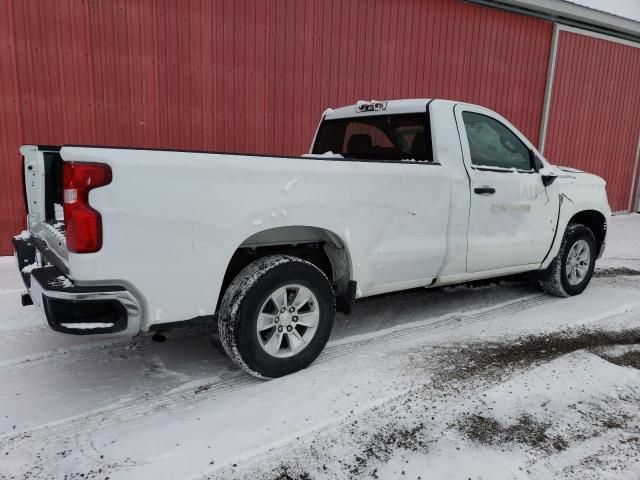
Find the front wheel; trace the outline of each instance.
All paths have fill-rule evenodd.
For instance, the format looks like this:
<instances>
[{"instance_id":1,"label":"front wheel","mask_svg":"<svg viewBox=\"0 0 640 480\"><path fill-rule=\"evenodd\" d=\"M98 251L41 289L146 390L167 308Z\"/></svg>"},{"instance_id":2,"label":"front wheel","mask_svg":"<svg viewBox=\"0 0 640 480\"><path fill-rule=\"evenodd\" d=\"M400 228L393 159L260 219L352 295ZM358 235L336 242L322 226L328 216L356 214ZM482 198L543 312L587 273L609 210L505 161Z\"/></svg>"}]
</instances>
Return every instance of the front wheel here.
<instances>
[{"instance_id":1,"label":"front wheel","mask_svg":"<svg viewBox=\"0 0 640 480\"><path fill-rule=\"evenodd\" d=\"M596 244L594 235L589 228L581 224L569 224L565 232L559 252L543 275L540 285L545 292L556 296L566 297L580 294L585 290L591 279L595 265L596 255Z\"/></svg>"},{"instance_id":2,"label":"front wheel","mask_svg":"<svg viewBox=\"0 0 640 480\"><path fill-rule=\"evenodd\" d=\"M332 288L325 274L313 264L296 257L284 255L272 255L256 260L241 271L228 288L222 300L218 320L218 325L221 342L226 352L233 361L250 374L262 378L279 377L305 368L315 360L327 343L333 324L335 313L335 300Z\"/></svg>"}]
</instances>

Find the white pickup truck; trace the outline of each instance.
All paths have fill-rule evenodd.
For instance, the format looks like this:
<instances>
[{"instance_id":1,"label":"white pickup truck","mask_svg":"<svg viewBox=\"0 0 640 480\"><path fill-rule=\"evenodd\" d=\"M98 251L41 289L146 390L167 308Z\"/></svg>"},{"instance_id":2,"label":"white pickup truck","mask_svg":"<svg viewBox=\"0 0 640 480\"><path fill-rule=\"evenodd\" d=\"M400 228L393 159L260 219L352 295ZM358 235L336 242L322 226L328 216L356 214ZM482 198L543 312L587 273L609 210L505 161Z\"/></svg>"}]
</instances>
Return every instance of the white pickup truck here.
<instances>
[{"instance_id":1,"label":"white pickup truck","mask_svg":"<svg viewBox=\"0 0 640 480\"><path fill-rule=\"evenodd\" d=\"M324 112L309 154L296 157L79 146L48 147L22 146L29 229L14 238L16 257L27 289L22 304L37 303L52 329L71 334L132 334L166 329L180 321L216 315L221 343L234 362L259 378L277 377L305 368L318 356L329 338L336 309L347 313L355 299L404 289L432 287L524 272L535 272L544 291L565 297L583 292L605 245L607 219L610 214L604 181L597 176L548 164L534 146L507 120L486 108L454 101L416 99L364 102Z\"/></svg>"}]
</instances>

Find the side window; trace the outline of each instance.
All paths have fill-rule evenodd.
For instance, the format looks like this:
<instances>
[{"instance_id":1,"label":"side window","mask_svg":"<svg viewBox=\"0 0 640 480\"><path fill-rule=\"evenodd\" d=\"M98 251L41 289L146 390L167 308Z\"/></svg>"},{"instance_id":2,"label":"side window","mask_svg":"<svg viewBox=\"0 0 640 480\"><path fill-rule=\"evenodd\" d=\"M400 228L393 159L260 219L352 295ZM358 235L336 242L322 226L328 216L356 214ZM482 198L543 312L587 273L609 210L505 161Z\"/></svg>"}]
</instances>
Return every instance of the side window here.
<instances>
[{"instance_id":1,"label":"side window","mask_svg":"<svg viewBox=\"0 0 640 480\"><path fill-rule=\"evenodd\" d=\"M471 156L471 160L474 165L505 168L515 168L521 170L531 170L531 153L525 144L508 128L498 121L485 115L469 112L463 112L462 115L468 140Z\"/></svg>"}]
</instances>

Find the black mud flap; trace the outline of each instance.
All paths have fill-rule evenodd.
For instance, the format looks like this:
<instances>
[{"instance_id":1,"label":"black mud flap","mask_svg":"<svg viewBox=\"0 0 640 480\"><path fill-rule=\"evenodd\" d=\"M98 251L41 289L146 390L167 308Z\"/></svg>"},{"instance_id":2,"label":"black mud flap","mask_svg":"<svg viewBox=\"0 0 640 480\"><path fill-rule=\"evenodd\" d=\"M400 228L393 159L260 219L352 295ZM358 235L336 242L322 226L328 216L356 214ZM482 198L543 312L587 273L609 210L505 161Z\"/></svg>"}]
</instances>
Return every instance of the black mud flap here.
<instances>
[{"instance_id":1,"label":"black mud flap","mask_svg":"<svg viewBox=\"0 0 640 480\"><path fill-rule=\"evenodd\" d=\"M352 309L353 304L355 300L357 288L357 282L352 280L348 282L345 294L336 298L336 310L345 314L350 314Z\"/></svg>"},{"instance_id":2,"label":"black mud flap","mask_svg":"<svg viewBox=\"0 0 640 480\"><path fill-rule=\"evenodd\" d=\"M31 285L30 270L24 271L25 267L32 265L36 262L36 247L33 241L29 238L25 239L20 237L13 237L13 243L17 259L20 272L23 282L28 289Z\"/></svg>"}]
</instances>

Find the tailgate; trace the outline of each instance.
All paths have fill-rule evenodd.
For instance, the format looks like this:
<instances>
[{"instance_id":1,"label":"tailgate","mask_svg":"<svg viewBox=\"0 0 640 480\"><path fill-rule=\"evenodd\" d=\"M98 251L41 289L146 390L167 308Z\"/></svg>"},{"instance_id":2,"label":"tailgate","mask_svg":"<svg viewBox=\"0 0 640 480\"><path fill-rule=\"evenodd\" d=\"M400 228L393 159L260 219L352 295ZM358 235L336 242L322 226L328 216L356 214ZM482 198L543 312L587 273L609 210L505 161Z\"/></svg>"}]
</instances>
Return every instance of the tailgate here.
<instances>
[{"instance_id":1,"label":"tailgate","mask_svg":"<svg viewBox=\"0 0 640 480\"><path fill-rule=\"evenodd\" d=\"M67 265L68 254L66 244L63 207L62 160L60 156L60 147L47 147L26 145L21 147L20 151L24 158L24 170L25 190L28 215L28 229L35 242L40 244L41 249L45 249L54 256L55 263Z\"/></svg>"}]
</instances>

